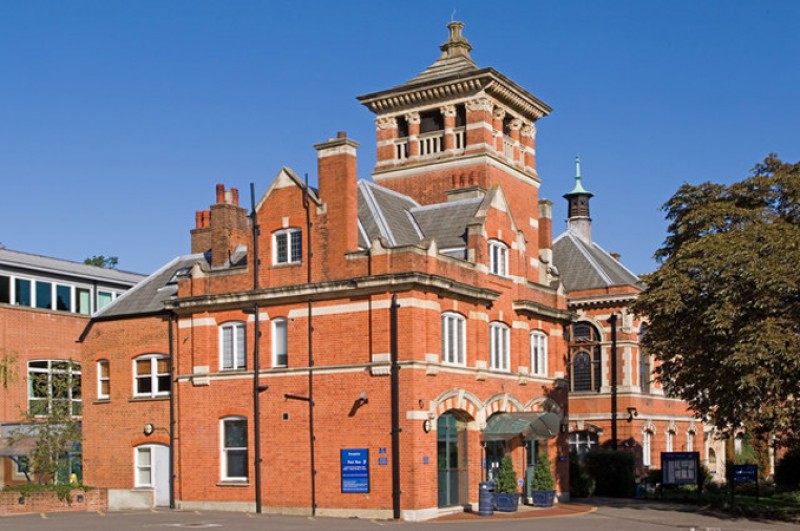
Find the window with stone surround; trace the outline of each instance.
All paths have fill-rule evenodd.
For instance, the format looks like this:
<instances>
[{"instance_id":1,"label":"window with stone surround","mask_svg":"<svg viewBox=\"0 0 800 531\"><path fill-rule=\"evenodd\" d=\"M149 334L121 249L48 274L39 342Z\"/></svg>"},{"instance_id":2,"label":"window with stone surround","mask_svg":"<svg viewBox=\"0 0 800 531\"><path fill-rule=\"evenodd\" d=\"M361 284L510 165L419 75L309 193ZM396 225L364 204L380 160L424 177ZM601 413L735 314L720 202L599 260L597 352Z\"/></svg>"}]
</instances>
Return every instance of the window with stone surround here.
<instances>
[{"instance_id":1,"label":"window with stone surround","mask_svg":"<svg viewBox=\"0 0 800 531\"><path fill-rule=\"evenodd\" d=\"M231 322L222 324L219 328L220 370L233 370L244 369L246 366L246 331L244 322Z\"/></svg>"},{"instance_id":2,"label":"window with stone surround","mask_svg":"<svg viewBox=\"0 0 800 531\"><path fill-rule=\"evenodd\" d=\"M490 325L490 368L495 370L506 371L510 371L510 330L508 326L501 322L492 322Z\"/></svg>"},{"instance_id":3,"label":"window with stone surround","mask_svg":"<svg viewBox=\"0 0 800 531\"><path fill-rule=\"evenodd\" d=\"M547 363L548 351L547 336L543 331L534 331L530 333L531 365L530 370L532 375L536 375L547 376Z\"/></svg>"}]
</instances>

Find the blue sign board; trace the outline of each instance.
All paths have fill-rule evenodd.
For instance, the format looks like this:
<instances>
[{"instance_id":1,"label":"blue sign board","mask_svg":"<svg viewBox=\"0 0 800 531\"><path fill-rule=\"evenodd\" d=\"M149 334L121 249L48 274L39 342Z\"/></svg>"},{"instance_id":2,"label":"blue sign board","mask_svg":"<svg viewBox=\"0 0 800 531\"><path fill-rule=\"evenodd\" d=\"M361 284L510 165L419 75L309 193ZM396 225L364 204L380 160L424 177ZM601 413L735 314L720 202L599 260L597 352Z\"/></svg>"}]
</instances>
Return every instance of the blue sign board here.
<instances>
[{"instance_id":1,"label":"blue sign board","mask_svg":"<svg viewBox=\"0 0 800 531\"><path fill-rule=\"evenodd\" d=\"M342 449L340 453L341 467L341 493L369 493L369 453L368 449Z\"/></svg>"},{"instance_id":2,"label":"blue sign board","mask_svg":"<svg viewBox=\"0 0 800 531\"><path fill-rule=\"evenodd\" d=\"M699 479L699 452L661 452L662 476L662 481L663 485L697 484Z\"/></svg>"},{"instance_id":3,"label":"blue sign board","mask_svg":"<svg viewBox=\"0 0 800 531\"><path fill-rule=\"evenodd\" d=\"M742 465L733 465L733 483L742 483L757 482L757 465L751 464L746 464Z\"/></svg>"}]
</instances>

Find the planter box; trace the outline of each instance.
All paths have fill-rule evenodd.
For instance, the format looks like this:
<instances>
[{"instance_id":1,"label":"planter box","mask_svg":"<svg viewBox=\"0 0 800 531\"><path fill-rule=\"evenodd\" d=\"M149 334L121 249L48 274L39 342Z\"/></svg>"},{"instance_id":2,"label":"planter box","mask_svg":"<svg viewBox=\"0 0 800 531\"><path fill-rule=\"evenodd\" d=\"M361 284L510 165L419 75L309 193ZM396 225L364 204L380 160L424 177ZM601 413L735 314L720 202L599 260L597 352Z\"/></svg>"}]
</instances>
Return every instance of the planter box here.
<instances>
[{"instance_id":1,"label":"planter box","mask_svg":"<svg viewBox=\"0 0 800 531\"><path fill-rule=\"evenodd\" d=\"M537 491L532 491L533 505L537 507L552 507L554 503L555 491Z\"/></svg>"},{"instance_id":2,"label":"planter box","mask_svg":"<svg viewBox=\"0 0 800 531\"><path fill-rule=\"evenodd\" d=\"M494 495L496 510L500 512L515 512L518 510L520 494L518 493L508 494L495 492Z\"/></svg>"}]
</instances>

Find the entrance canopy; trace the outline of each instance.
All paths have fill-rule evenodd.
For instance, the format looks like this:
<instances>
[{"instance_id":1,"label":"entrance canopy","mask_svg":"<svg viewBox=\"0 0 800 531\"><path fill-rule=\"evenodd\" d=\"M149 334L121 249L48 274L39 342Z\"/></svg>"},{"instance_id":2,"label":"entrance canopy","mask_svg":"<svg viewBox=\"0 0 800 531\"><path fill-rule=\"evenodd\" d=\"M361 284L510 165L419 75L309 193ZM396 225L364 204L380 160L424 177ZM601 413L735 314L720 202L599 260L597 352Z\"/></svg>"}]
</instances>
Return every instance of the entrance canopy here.
<instances>
[{"instance_id":1,"label":"entrance canopy","mask_svg":"<svg viewBox=\"0 0 800 531\"><path fill-rule=\"evenodd\" d=\"M526 412L524 413L499 413L490 417L482 434L485 441L506 441L520 436L527 440L543 440L552 438L556 436L560 428L561 419L559 415L551 412Z\"/></svg>"}]
</instances>

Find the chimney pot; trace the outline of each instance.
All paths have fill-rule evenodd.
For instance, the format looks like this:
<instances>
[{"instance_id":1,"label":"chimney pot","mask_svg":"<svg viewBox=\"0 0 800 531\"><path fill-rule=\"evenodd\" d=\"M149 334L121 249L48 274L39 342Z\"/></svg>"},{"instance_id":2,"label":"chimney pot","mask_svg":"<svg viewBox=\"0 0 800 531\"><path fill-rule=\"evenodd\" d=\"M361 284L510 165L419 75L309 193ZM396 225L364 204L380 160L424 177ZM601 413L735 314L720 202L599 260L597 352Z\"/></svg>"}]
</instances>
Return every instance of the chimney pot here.
<instances>
[{"instance_id":1,"label":"chimney pot","mask_svg":"<svg viewBox=\"0 0 800 531\"><path fill-rule=\"evenodd\" d=\"M340 131L338 132L337 133L337 138L340 139L347 138L346 132L344 131Z\"/></svg>"},{"instance_id":2,"label":"chimney pot","mask_svg":"<svg viewBox=\"0 0 800 531\"><path fill-rule=\"evenodd\" d=\"M235 207L239 205L239 199L238 190L237 188L233 188L231 189L232 197L232 203Z\"/></svg>"},{"instance_id":3,"label":"chimney pot","mask_svg":"<svg viewBox=\"0 0 800 531\"><path fill-rule=\"evenodd\" d=\"M225 193L224 184L217 184L216 187L216 204L220 204L224 203Z\"/></svg>"}]
</instances>

